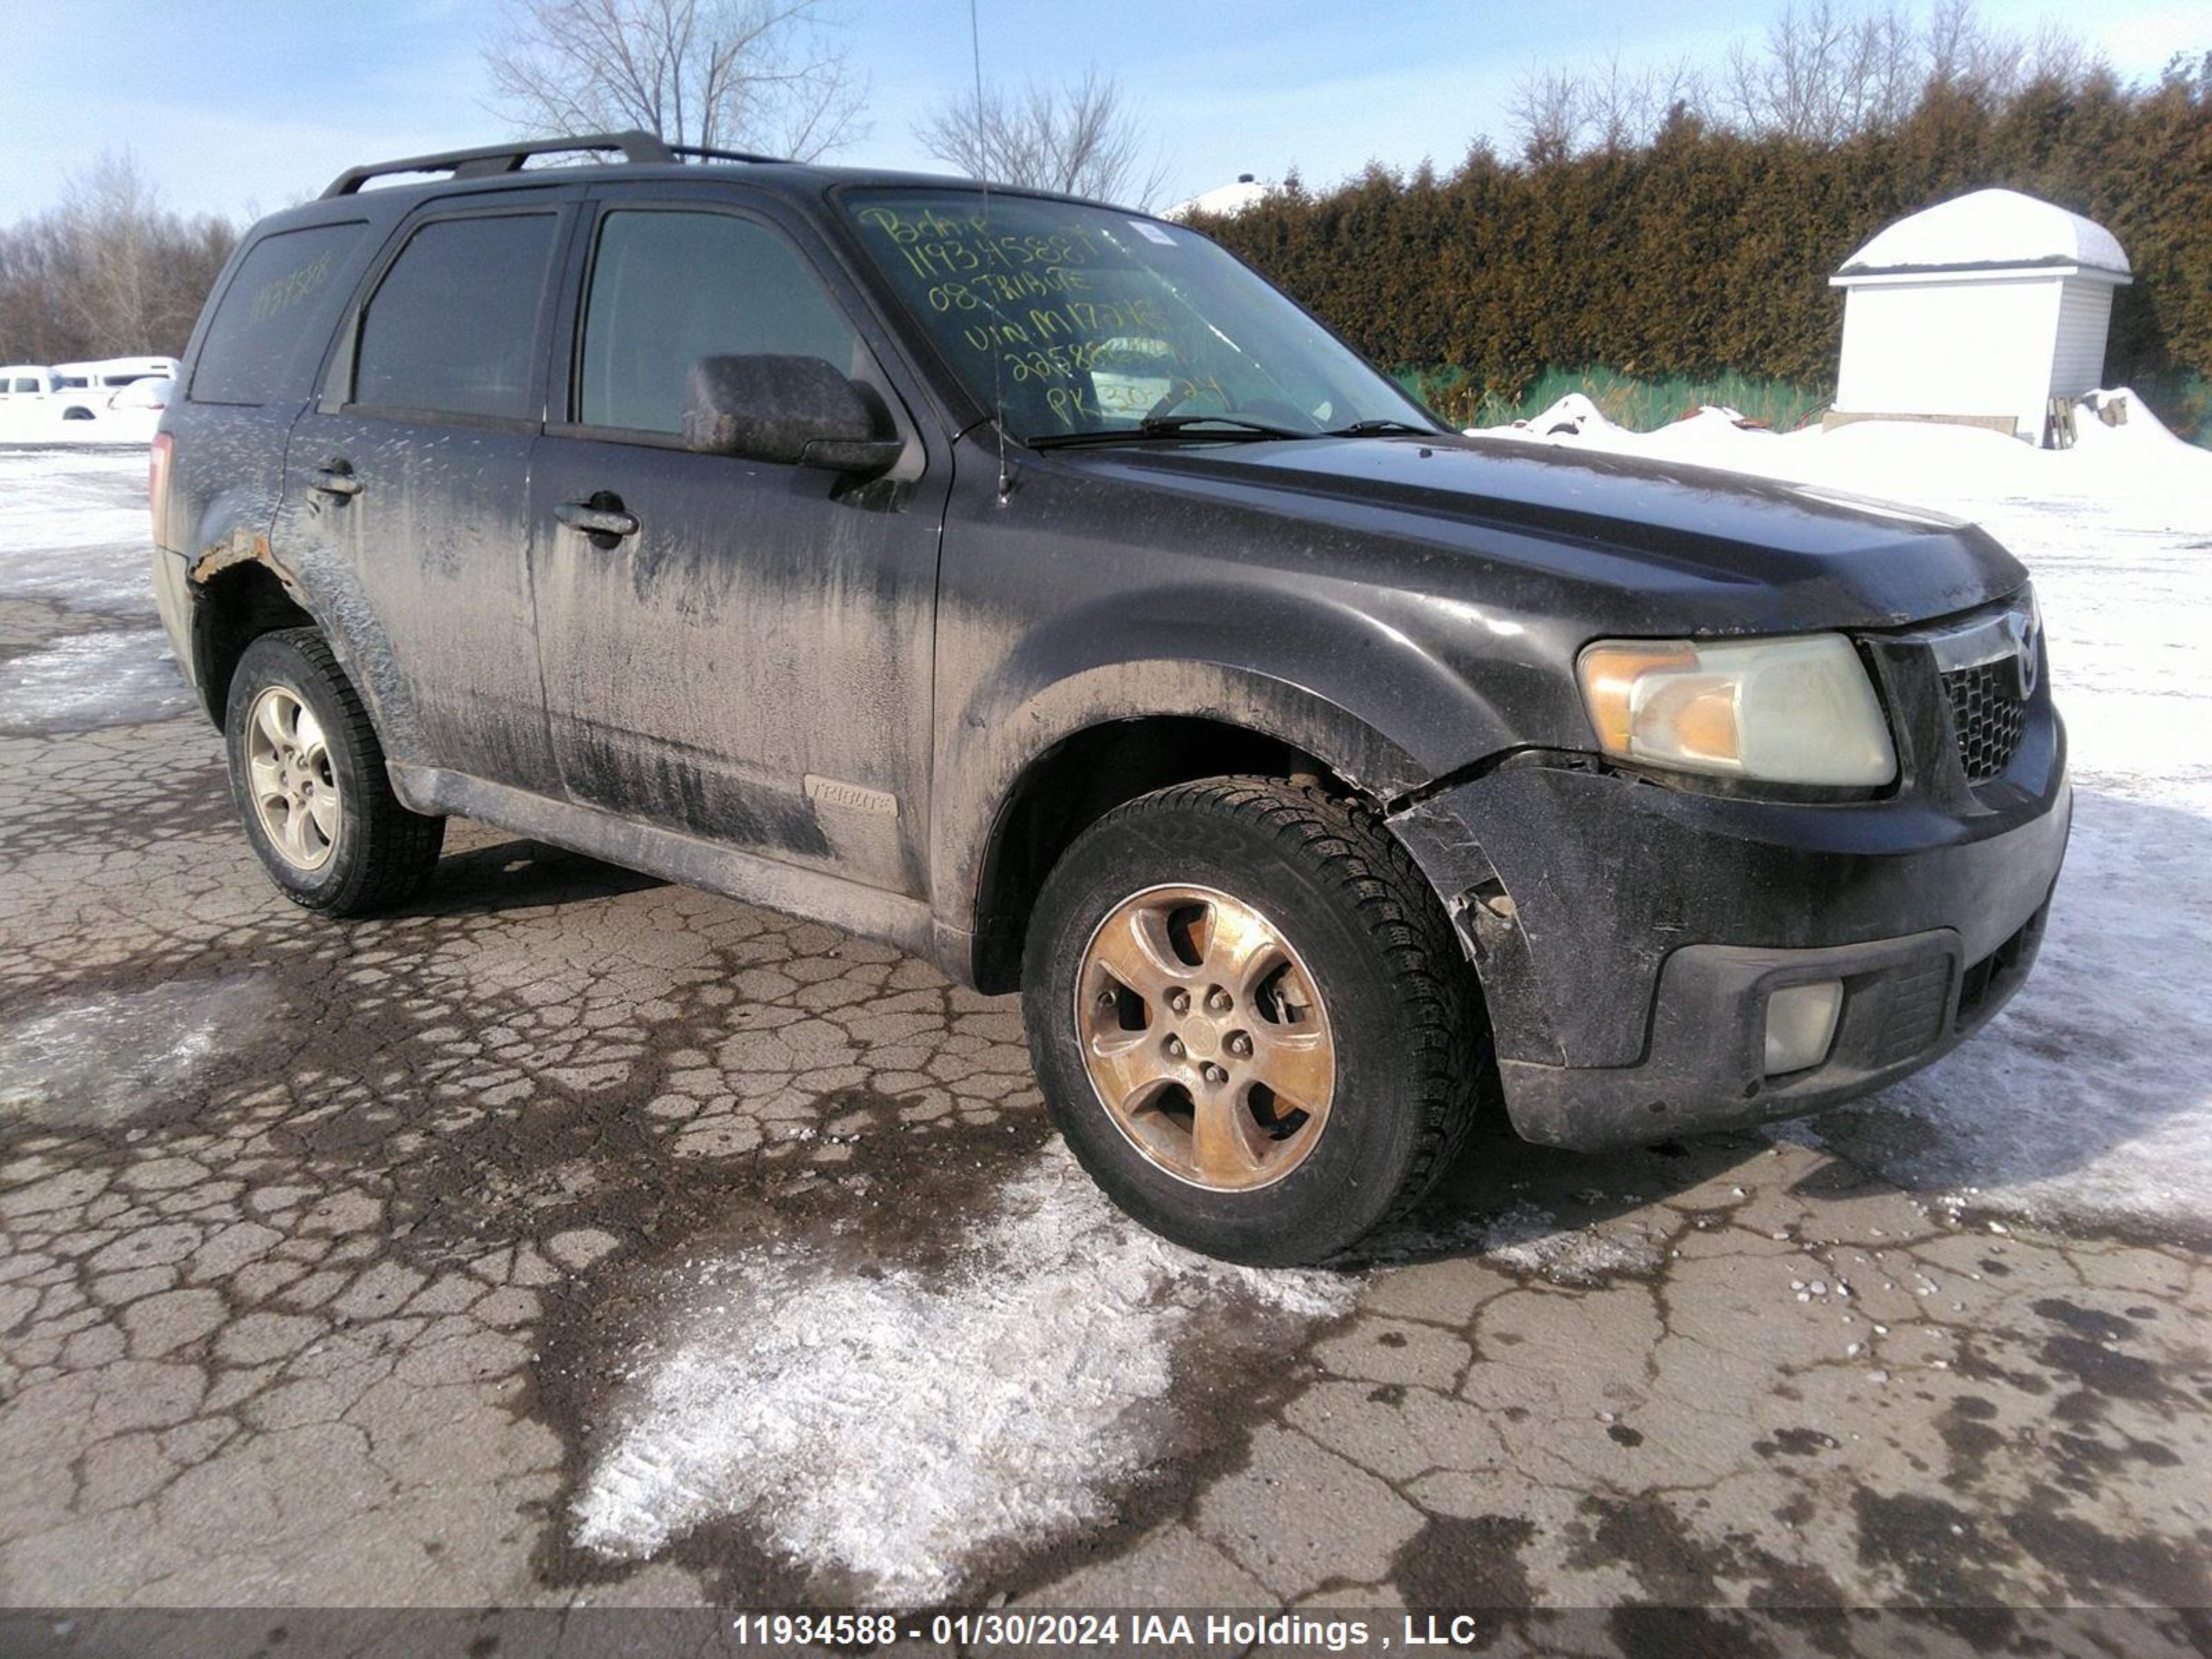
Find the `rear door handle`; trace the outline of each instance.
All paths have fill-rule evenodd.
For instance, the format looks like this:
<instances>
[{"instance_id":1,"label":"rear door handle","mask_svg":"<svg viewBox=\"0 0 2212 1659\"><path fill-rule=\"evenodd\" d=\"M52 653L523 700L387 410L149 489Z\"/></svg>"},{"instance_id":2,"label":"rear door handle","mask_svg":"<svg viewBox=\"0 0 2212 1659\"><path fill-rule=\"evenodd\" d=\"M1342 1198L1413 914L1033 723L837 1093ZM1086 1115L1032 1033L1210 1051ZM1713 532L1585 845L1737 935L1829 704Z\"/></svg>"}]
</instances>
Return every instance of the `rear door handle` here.
<instances>
[{"instance_id":1,"label":"rear door handle","mask_svg":"<svg viewBox=\"0 0 2212 1659\"><path fill-rule=\"evenodd\" d=\"M353 474L348 464L343 461L335 461L327 467L319 470L313 475L312 488L315 490L335 497L348 498L359 495L363 488L362 481Z\"/></svg>"},{"instance_id":2,"label":"rear door handle","mask_svg":"<svg viewBox=\"0 0 2212 1659\"><path fill-rule=\"evenodd\" d=\"M572 501L557 506L555 515L561 524L596 538L603 537L620 539L637 533L639 522L635 516L619 507Z\"/></svg>"}]
</instances>

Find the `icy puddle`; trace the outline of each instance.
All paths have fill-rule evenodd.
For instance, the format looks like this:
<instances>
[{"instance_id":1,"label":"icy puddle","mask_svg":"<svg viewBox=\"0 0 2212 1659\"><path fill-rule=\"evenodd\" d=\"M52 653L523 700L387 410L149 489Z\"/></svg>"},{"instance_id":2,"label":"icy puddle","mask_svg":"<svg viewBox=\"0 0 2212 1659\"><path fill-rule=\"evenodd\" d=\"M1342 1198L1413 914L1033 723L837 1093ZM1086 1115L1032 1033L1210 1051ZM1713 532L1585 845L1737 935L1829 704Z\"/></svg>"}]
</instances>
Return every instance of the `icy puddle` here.
<instances>
[{"instance_id":1,"label":"icy puddle","mask_svg":"<svg viewBox=\"0 0 2212 1659\"><path fill-rule=\"evenodd\" d=\"M151 722L188 713L194 706L170 654L164 630L155 628L65 635L43 649L0 662L0 733L47 734Z\"/></svg>"},{"instance_id":2,"label":"icy puddle","mask_svg":"<svg viewBox=\"0 0 2212 1659\"><path fill-rule=\"evenodd\" d=\"M989 1192L997 1213L962 1234L946 1262L925 1274L896 1258L854 1261L817 1242L770 1244L723 1258L707 1271L706 1292L610 1409L619 1428L591 1465L572 1511L576 1542L608 1558L646 1558L717 1518L736 1519L772 1551L808 1571L857 1577L879 1601L912 1604L949 1595L993 1546L1039 1546L1113 1513L1116 1488L1139 1479L1166 1452L1164 1417L1178 1354L1200 1322L1261 1326L1275 1350L1293 1348L1310 1324L1349 1310L1358 1285L1339 1274L1248 1271L1203 1259L1153 1237L1114 1210L1055 1142Z\"/></svg>"},{"instance_id":3,"label":"icy puddle","mask_svg":"<svg viewBox=\"0 0 2212 1659\"><path fill-rule=\"evenodd\" d=\"M73 999L0 1030L0 1120L25 1120L51 1128L82 1131L123 1124L153 1110L177 1104L222 1057L243 1047L242 1035L263 1032L281 999L270 975L258 975L179 981L148 990Z\"/></svg>"}]
</instances>

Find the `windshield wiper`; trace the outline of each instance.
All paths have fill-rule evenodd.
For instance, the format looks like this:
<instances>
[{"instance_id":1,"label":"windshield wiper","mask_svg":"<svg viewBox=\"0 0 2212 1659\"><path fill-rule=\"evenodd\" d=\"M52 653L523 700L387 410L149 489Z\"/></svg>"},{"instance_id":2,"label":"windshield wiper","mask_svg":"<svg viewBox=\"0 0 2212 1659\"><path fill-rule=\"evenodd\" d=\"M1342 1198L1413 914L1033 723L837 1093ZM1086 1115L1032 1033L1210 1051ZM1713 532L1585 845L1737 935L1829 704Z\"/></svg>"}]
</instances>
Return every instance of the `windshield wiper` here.
<instances>
[{"instance_id":1,"label":"windshield wiper","mask_svg":"<svg viewBox=\"0 0 2212 1659\"><path fill-rule=\"evenodd\" d=\"M1025 441L1034 449L1182 437L1214 438L1230 441L1250 439L1304 439L1320 435L1313 432L1299 432L1231 415L1194 414L1147 416L1134 428L1042 434Z\"/></svg>"},{"instance_id":2,"label":"windshield wiper","mask_svg":"<svg viewBox=\"0 0 2212 1659\"><path fill-rule=\"evenodd\" d=\"M1436 429L1401 420L1386 417L1359 420L1341 428L1328 429L1327 436L1353 437L1390 434L1411 434L1433 437L1445 435Z\"/></svg>"}]
</instances>

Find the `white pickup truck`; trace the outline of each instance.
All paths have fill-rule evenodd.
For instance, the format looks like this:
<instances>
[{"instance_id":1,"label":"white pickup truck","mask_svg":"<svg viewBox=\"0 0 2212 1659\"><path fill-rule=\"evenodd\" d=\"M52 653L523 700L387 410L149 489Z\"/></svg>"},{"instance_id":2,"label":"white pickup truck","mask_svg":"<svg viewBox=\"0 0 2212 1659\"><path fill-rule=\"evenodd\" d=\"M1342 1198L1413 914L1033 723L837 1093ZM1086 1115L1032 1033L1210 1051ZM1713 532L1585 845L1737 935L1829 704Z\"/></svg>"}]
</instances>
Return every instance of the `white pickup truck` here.
<instances>
[{"instance_id":1,"label":"white pickup truck","mask_svg":"<svg viewBox=\"0 0 2212 1659\"><path fill-rule=\"evenodd\" d=\"M164 381L173 386L181 368L178 360L164 356L134 356L53 365L52 372L58 384L55 395L64 402L63 418L84 418L70 415L74 406L88 406L95 418L106 410L166 405L166 397L159 405L149 405L144 389L128 399L122 396L125 388Z\"/></svg>"},{"instance_id":2,"label":"white pickup truck","mask_svg":"<svg viewBox=\"0 0 2212 1659\"><path fill-rule=\"evenodd\" d=\"M0 366L0 404L20 404L27 402L44 400L60 388L59 378L53 368L46 365L15 364Z\"/></svg>"},{"instance_id":3,"label":"white pickup truck","mask_svg":"<svg viewBox=\"0 0 2212 1659\"><path fill-rule=\"evenodd\" d=\"M0 436L46 440L68 436L94 442L108 441L107 424L128 428L132 438L168 404L181 367L176 358L147 356L47 365L18 364L0 366ZM93 428L51 429L63 422L94 422ZM118 430L113 441L126 441Z\"/></svg>"}]
</instances>

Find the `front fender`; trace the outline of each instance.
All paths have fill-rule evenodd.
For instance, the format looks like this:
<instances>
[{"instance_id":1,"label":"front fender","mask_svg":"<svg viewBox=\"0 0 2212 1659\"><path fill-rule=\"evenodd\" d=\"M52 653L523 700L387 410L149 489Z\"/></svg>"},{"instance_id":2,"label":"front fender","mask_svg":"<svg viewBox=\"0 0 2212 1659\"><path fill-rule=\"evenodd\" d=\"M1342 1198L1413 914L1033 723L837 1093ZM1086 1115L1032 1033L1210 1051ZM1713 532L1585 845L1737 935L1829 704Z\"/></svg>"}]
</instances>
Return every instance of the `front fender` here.
<instances>
[{"instance_id":1,"label":"front fender","mask_svg":"<svg viewBox=\"0 0 2212 1659\"><path fill-rule=\"evenodd\" d=\"M1474 690L1406 637L1351 605L1313 600L1299 605L1243 588L1190 584L1144 594L1139 603L1096 603L1069 609L1023 637L996 672L982 676L965 705L940 726L935 775L949 781L933 822L932 904L940 920L963 931L973 927L990 844L1001 815L1030 769L1070 737L1105 723L1158 717L1199 717L1267 736L1307 753L1380 802L1400 797L1502 741L1503 723Z\"/></svg>"}]
</instances>

